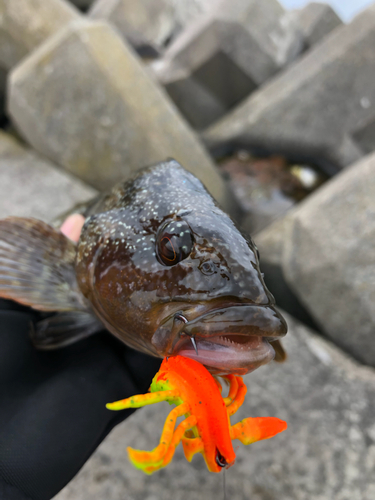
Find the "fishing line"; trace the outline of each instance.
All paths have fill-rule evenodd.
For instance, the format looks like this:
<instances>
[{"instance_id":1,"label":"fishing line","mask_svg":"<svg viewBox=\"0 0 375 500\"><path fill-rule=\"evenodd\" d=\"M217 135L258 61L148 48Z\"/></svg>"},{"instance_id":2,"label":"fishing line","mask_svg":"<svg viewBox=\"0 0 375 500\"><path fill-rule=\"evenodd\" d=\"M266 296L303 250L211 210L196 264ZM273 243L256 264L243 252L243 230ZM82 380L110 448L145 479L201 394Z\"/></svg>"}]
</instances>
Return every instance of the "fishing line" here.
<instances>
[{"instance_id":1,"label":"fishing line","mask_svg":"<svg viewBox=\"0 0 375 500\"><path fill-rule=\"evenodd\" d=\"M226 491L226 470L224 467L223 472L223 484L224 496L224 500L227 500Z\"/></svg>"}]
</instances>

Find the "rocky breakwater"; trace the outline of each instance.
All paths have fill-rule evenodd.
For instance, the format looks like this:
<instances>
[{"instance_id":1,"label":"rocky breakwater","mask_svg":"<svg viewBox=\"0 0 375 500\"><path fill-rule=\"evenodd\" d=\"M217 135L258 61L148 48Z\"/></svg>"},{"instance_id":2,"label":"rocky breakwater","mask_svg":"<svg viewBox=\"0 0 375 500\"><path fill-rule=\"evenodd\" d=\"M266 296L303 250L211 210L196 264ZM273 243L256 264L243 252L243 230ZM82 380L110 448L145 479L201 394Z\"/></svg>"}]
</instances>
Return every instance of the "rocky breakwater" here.
<instances>
[{"instance_id":1,"label":"rocky breakwater","mask_svg":"<svg viewBox=\"0 0 375 500\"><path fill-rule=\"evenodd\" d=\"M270 226L258 235L256 240L266 262L281 267L286 281L321 327L319 329L338 345L362 362L375 367L375 254L374 250L375 232L375 154L371 154L346 169L294 209L283 219Z\"/></svg>"},{"instance_id":2,"label":"rocky breakwater","mask_svg":"<svg viewBox=\"0 0 375 500\"><path fill-rule=\"evenodd\" d=\"M251 95L232 112L206 130L203 135L205 141L211 148L226 142L240 142L264 148L322 157L342 167L346 166L373 150L375 142L374 129L374 114L375 92L373 82L375 59L373 48L375 41L375 6L370 6L367 10L360 14L348 25L340 26L297 61L292 66Z\"/></svg>"}]
</instances>

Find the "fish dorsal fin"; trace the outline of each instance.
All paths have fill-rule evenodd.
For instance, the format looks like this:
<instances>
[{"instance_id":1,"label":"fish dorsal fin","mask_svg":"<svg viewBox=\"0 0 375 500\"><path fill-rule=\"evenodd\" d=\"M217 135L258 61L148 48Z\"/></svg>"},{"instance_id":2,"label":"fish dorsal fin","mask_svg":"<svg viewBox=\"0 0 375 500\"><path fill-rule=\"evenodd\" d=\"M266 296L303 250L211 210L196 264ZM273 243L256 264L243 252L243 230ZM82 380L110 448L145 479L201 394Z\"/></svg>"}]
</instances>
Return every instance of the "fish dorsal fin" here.
<instances>
[{"instance_id":1,"label":"fish dorsal fin","mask_svg":"<svg viewBox=\"0 0 375 500\"><path fill-rule=\"evenodd\" d=\"M41 311L83 311L87 310L86 300L79 290L76 279L74 263L75 263L76 245L57 230L42 221L30 218L9 217L0 221L0 297L13 300Z\"/></svg>"}]
</instances>

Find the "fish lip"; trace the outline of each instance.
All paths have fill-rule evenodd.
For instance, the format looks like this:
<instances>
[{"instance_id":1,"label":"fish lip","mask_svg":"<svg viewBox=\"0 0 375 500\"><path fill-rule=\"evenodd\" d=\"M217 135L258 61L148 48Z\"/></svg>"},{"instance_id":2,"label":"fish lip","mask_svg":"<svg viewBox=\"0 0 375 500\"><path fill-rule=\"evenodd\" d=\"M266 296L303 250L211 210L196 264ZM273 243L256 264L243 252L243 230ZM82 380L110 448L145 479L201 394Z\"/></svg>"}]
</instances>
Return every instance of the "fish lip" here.
<instances>
[{"instance_id":1,"label":"fish lip","mask_svg":"<svg viewBox=\"0 0 375 500\"><path fill-rule=\"evenodd\" d=\"M275 354L270 342L284 336L288 330L285 321L272 305L261 305L245 303L231 305L219 308L213 308L189 321L184 312L177 312L174 317L180 323L169 350L170 355L181 354L199 360L199 351L201 348L201 361L212 373L228 373L245 374L272 360ZM193 338L198 350L197 356L190 338ZM222 360L221 365L218 359Z\"/></svg>"},{"instance_id":2,"label":"fish lip","mask_svg":"<svg viewBox=\"0 0 375 500\"><path fill-rule=\"evenodd\" d=\"M275 352L272 346L265 337L247 336L249 342L243 346L234 342L230 342L226 345L222 342L212 342L202 339L197 339L196 342L197 351L190 345L189 340L183 343L179 343L176 354L193 359L203 364L212 374L223 375L231 374L240 375L244 375L251 372L274 359Z\"/></svg>"},{"instance_id":3,"label":"fish lip","mask_svg":"<svg viewBox=\"0 0 375 500\"><path fill-rule=\"evenodd\" d=\"M287 325L281 314L270 304L234 303L222 307L218 307L207 310L201 314L189 320L186 313L188 311L179 311L174 314L174 319L181 322L180 326L175 333L175 342L173 342L173 350L176 342L184 333L195 338L202 338L206 339L214 337L220 337L224 335L230 335L259 336L268 338L271 341L284 337L287 332ZM236 318L236 313L240 311L243 316L247 312L256 315L257 310L259 318L252 317L253 321L246 323L239 324L243 318L240 317ZM220 325L211 326L216 316L218 316ZM250 328L257 328L256 332L242 331ZM227 326L221 327L222 322L227 322ZM273 325L273 328L267 328L268 325ZM202 334L202 325L205 332ZM267 323L262 325L262 322Z\"/></svg>"}]
</instances>

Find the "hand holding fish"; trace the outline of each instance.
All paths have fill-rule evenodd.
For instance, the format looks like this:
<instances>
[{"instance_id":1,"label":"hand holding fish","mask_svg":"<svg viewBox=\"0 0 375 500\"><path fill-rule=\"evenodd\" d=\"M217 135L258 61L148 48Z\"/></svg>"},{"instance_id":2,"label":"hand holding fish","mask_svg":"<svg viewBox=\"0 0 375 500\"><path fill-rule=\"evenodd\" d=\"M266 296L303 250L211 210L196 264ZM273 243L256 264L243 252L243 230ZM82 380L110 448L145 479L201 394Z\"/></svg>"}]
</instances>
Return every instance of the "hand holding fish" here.
<instances>
[{"instance_id":1,"label":"hand holding fish","mask_svg":"<svg viewBox=\"0 0 375 500\"><path fill-rule=\"evenodd\" d=\"M158 373L154 377L148 394L134 396L117 402L106 404L109 410L120 410L128 408L137 408L163 401L178 405L167 417L159 444L153 451L149 452L128 448L129 457L132 463L147 474L151 474L169 464L179 443L182 441L186 459L190 462L196 453L202 453L210 472L220 472L222 468L229 468L235 463L235 454L231 440L237 439L246 445L272 437L287 428L286 422L273 417L247 418L231 427L229 416L234 415L243 403L247 390L241 376L230 375L222 377L230 383L229 395L224 399L221 395L221 386L218 380L214 378L203 365L191 359L178 356L165 358ZM177 418L184 415L186 419L175 428Z\"/></svg>"},{"instance_id":2,"label":"hand holding fish","mask_svg":"<svg viewBox=\"0 0 375 500\"><path fill-rule=\"evenodd\" d=\"M146 391L161 361L132 350L106 333L101 333L80 343L52 353L38 352L29 341L30 323L35 325L40 318L38 313L13 302L0 300L0 498L8 500L46 500L55 496L73 477L112 428L128 417L134 410L130 410L115 414L105 410L105 403L114 398L118 398L125 393L129 395ZM63 229L67 237L75 240L79 227L81 216L77 216L70 227Z\"/></svg>"}]
</instances>

